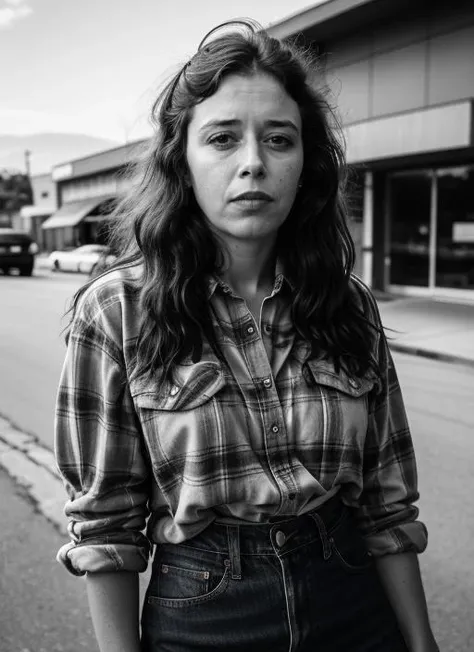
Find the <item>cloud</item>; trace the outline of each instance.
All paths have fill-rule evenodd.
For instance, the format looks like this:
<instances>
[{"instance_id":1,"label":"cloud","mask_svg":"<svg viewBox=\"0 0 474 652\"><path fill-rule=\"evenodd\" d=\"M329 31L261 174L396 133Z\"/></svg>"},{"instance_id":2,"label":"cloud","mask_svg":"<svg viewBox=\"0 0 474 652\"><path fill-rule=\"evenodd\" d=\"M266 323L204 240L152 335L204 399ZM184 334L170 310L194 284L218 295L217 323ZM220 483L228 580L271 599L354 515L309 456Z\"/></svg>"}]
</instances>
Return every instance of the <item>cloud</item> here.
<instances>
[{"instance_id":1,"label":"cloud","mask_svg":"<svg viewBox=\"0 0 474 652\"><path fill-rule=\"evenodd\" d=\"M3 5L10 5L8 6L0 6L0 29L5 28L9 28L16 22L29 16L33 11L31 7L23 0L3 0Z\"/></svg>"}]
</instances>

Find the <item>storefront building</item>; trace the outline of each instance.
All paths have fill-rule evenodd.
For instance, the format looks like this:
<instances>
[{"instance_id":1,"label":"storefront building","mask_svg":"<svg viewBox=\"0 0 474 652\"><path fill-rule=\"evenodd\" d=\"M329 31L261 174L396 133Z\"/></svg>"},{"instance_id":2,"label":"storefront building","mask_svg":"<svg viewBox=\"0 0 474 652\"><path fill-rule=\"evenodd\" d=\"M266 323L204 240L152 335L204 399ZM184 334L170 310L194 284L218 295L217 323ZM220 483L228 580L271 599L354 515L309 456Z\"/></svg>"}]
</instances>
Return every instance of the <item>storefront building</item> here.
<instances>
[{"instance_id":1,"label":"storefront building","mask_svg":"<svg viewBox=\"0 0 474 652\"><path fill-rule=\"evenodd\" d=\"M463 301L474 301L474 5L473 0L421 0L416 3L406 0L329 0L271 26L268 31L281 39L295 37L309 45L320 55L323 80L328 86L343 126L348 161L360 180L360 222L356 216L351 228L359 241L358 270L366 281L375 288L406 294L433 296Z\"/></svg>"},{"instance_id":2,"label":"storefront building","mask_svg":"<svg viewBox=\"0 0 474 652\"><path fill-rule=\"evenodd\" d=\"M40 251L46 251L46 233L42 227L46 220L55 212L57 207L56 200L56 189L50 173L34 175L30 178L33 195L33 205L28 205L21 208L14 222L14 227L22 231L29 233L37 244Z\"/></svg>"},{"instance_id":3,"label":"storefront building","mask_svg":"<svg viewBox=\"0 0 474 652\"><path fill-rule=\"evenodd\" d=\"M121 194L130 182L126 172L128 166L140 155L145 141L137 141L132 143L55 166L52 171L52 178L55 183L58 210L42 225L46 251L53 251L93 243L105 243L107 239L108 218Z\"/></svg>"}]
</instances>

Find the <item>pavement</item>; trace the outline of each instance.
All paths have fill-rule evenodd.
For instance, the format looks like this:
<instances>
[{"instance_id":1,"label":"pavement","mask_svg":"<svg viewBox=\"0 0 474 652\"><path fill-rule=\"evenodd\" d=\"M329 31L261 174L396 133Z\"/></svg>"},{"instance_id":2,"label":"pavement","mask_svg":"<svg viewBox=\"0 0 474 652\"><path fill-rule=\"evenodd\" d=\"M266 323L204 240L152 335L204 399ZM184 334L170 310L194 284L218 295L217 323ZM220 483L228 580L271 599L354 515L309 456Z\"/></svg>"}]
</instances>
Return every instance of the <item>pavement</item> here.
<instances>
[{"instance_id":1,"label":"pavement","mask_svg":"<svg viewBox=\"0 0 474 652\"><path fill-rule=\"evenodd\" d=\"M392 350L439 360L450 363L467 365L474 368L474 300L470 303L458 303L428 298L394 296L389 294L375 292L383 324Z\"/></svg>"}]
</instances>

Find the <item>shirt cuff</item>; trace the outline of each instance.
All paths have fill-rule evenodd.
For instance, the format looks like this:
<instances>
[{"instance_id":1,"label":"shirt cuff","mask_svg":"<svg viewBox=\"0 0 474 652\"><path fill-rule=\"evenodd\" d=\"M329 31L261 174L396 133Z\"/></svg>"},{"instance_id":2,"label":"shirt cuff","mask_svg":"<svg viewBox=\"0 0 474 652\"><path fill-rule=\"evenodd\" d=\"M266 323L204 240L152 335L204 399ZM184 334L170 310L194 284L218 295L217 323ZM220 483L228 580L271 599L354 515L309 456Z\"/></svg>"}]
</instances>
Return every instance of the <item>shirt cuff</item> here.
<instances>
[{"instance_id":1,"label":"shirt cuff","mask_svg":"<svg viewBox=\"0 0 474 652\"><path fill-rule=\"evenodd\" d=\"M366 535L366 540L369 550L374 557L380 557L387 554L397 554L412 551L417 553L421 553L426 549L428 541L428 535L426 526L421 521L415 521L409 523L398 525L383 531Z\"/></svg>"},{"instance_id":2,"label":"shirt cuff","mask_svg":"<svg viewBox=\"0 0 474 652\"><path fill-rule=\"evenodd\" d=\"M85 544L77 545L73 541L61 547L56 558L72 575L81 576L87 573L125 571L144 572L147 568L151 545L140 547L135 545L119 544Z\"/></svg>"}]
</instances>

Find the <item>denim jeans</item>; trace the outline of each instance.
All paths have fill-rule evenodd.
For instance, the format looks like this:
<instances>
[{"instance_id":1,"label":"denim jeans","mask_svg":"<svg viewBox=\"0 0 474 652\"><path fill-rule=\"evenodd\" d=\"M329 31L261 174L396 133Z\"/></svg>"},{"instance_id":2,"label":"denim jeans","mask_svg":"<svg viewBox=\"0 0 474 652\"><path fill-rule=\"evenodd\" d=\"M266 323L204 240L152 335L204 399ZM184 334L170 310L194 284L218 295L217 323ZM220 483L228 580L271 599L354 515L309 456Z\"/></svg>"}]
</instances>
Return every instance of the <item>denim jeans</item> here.
<instances>
[{"instance_id":1,"label":"denim jeans","mask_svg":"<svg viewBox=\"0 0 474 652\"><path fill-rule=\"evenodd\" d=\"M179 545L164 544L157 547L142 614L142 652L209 652L213 651L260 652L407 652L393 613L379 581L373 561L347 507L336 496L318 509L303 516L269 524L228 525L215 522L199 535Z\"/></svg>"}]
</instances>

